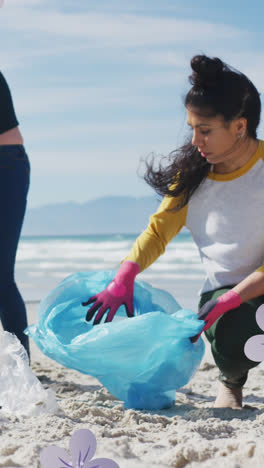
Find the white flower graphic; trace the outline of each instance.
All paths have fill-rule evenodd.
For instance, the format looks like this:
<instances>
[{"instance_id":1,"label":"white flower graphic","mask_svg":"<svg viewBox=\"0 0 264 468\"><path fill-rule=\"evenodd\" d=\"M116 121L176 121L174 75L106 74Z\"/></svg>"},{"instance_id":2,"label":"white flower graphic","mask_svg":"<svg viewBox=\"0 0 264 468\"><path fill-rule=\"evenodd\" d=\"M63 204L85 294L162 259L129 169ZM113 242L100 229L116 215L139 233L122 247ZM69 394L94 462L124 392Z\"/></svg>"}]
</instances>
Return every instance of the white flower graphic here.
<instances>
[{"instance_id":1,"label":"white flower graphic","mask_svg":"<svg viewBox=\"0 0 264 468\"><path fill-rule=\"evenodd\" d=\"M112 460L107 458L99 458L92 460L96 450L96 439L93 433L87 429L82 429L75 432L72 436L70 442L70 448L71 456L63 449L56 446L51 446L46 448L41 451L40 458L41 466L44 468L120 468L118 464Z\"/></svg>"},{"instance_id":2,"label":"white flower graphic","mask_svg":"<svg viewBox=\"0 0 264 468\"><path fill-rule=\"evenodd\" d=\"M244 348L244 352L247 357L251 360L255 362L259 362L264 361L264 334L259 334L253 336L246 341ZM256 314L256 321L259 327L264 331L264 304L263 304L257 309Z\"/></svg>"}]
</instances>

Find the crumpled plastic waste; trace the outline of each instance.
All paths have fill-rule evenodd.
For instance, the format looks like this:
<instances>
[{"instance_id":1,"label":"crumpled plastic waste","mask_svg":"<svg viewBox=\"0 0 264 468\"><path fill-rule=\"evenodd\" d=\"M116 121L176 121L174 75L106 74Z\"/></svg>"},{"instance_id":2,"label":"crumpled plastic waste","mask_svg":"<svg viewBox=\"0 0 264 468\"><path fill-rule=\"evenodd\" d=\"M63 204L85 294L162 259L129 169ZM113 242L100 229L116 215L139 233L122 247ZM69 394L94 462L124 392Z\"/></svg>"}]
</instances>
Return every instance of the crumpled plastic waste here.
<instances>
[{"instance_id":1,"label":"crumpled plastic waste","mask_svg":"<svg viewBox=\"0 0 264 468\"><path fill-rule=\"evenodd\" d=\"M17 416L37 416L46 413L53 413L57 412L59 408L55 394L51 389L45 389L35 375L29 365L29 359L26 351L16 336L8 332L4 331L0 333L0 401L1 413L7 415L11 413Z\"/></svg>"},{"instance_id":2,"label":"crumpled plastic waste","mask_svg":"<svg viewBox=\"0 0 264 468\"><path fill-rule=\"evenodd\" d=\"M104 289L115 276L116 271L101 271L99 272L81 272L69 276L40 303L38 314L38 323L29 327L26 332L32 338L43 353L64 366L95 377L117 398L123 401L126 408L145 409L155 410L172 406L175 401L175 391L188 383L201 362L204 352L204 343L200 338L194 345L189 338L199 333L205 323L199 320L194 312L182 309L172 295L162 289L158 289L145 282L136 281L134 291L134 318L127 318L124 305L120 308L112 322L95 325L85 320L87 308L80 305L89 298Z\"/></svg>"}]
</instances>

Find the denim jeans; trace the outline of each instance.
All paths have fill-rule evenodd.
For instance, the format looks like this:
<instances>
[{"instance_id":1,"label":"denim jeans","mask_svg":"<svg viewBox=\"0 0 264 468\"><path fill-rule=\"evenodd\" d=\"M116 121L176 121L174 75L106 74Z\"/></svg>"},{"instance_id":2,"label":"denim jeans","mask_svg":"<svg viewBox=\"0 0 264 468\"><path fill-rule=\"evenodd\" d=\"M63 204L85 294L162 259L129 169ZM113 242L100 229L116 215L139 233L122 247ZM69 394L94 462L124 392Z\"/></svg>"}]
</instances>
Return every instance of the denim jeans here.
<instances>
[{"instance_id":1,"label":"denim jeans","mask_svg":"<svg viewBox=\"0 0 264 468\"><path fill-rule=\"evenodd\" d=\"M0 317L4 330L15 334L19 339L29 354L29 345L28 338L23 332L27 325L27 319L25 305L16 285L14 277L14 272L16 253L22 227L26 206L30 175L30 166L28 158L23 145L0 145Z\"/></svg>"}]
</instances>

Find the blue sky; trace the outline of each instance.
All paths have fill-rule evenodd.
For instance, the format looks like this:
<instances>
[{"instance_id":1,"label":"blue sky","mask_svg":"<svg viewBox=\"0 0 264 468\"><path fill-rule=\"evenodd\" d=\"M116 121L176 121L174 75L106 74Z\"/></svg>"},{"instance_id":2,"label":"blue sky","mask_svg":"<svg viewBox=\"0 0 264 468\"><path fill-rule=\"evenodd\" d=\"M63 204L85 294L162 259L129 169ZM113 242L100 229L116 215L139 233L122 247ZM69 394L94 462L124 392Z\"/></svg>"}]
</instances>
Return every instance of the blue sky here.
<instances>
[{"instance_id":1,"label":"blue sky","mask_svg":"<svg viewBox=\"0 0 264 468\"><path fill-rule=\"evenodd\" d=\"M192 56L200 52L219 57L248 75L260 91L264 93L264 57L263 0L246 1L180 0L6 0L0 11L0 68L9 82L25 143L31 162L32 174L29 207L68 201L82 202L107 195L149 195L153 192L138 175L139 161L150 153L166 154L181 144L187 132L183 97L188 88L189 63ZM261 122L260 137L264 136Z\"/></svg>"}]
</instances>

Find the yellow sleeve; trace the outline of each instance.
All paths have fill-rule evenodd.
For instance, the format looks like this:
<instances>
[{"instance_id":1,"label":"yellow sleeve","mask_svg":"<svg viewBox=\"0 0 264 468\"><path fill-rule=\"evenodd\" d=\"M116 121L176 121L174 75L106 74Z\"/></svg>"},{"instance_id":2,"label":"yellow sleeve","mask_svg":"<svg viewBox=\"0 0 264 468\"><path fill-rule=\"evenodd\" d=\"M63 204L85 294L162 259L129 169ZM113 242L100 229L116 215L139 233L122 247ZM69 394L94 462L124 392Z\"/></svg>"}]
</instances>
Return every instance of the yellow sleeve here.
<instances>
[{"instance_id":1,"label":"yellow sleeve","mask_svg":"<svg viewBox=\"0 0 264 468\"><path fill-rule=\"evenodd\" d=\"M129 260L137 263L140 267L140 271L142 271L152 264L159 256L165 252L166 245L176 236L185 224L188 209L188 205L185 206L178 211L173 210L177 203L177 199L176 198L165 196L156 213L151 216L149 222L148 226L144 232L137 238L128 256L123 260Z\"/></svg>"}]
</instances>

